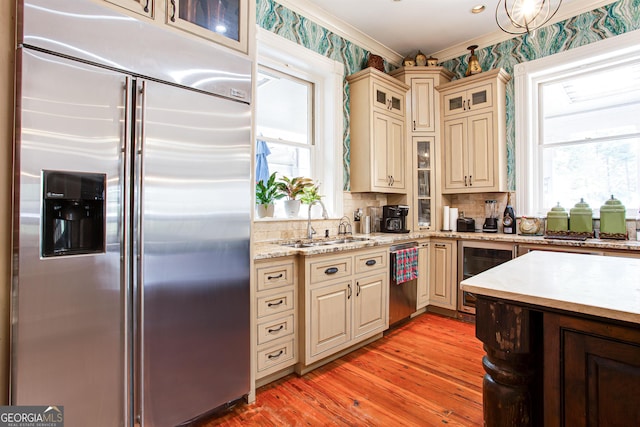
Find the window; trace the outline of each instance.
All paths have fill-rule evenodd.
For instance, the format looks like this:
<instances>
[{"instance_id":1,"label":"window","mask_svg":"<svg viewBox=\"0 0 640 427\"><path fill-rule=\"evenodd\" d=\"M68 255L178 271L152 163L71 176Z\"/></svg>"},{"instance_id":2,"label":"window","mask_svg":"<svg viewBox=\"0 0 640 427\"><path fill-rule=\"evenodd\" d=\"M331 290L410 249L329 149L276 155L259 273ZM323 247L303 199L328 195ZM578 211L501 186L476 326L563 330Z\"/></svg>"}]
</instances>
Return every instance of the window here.
<instances>
[{"instance_id":1,"label":"window","mask_svg":"<svg viewBox=\"0 0 640 427\"><path fill-rule=\"evenodd\" d=\"M267 158L270 173L278 172L278 176L306 176L320 183L320 192L323 196L323 201L331 217L341 218L343 201L343 95L344 65L325 57L275 34L260 28L258 32L258 59L256 100L256 139L266 142L270 152ZM285 218L282 200L276 203L275 218Z\"/></svg>"},{"instance_id":2,"label":"window","mask_svg":"<svg viewBox=\"0 0 640 427\"><path fill-rule=\"evenodd\" d=\"M516 137L518 209L521 214L544 214L558 202L568 210L583 198L596 211L612 194L625 205L629 216L635 217L640 206L640 93L640 50L636 47L628 48L626 43L638 45L638 35L621 40L610 39L560 54L516 66Z\"/></svg>"},{"instance_id":3,"label":"window","mask_svg":"<svg viewBox=\"0 0 640 427\"><path fill-rule=\"evenodd\" d=\"M257 83L257 89L256 132L259 140L266 142L270 153L266 158L270 173L277 172L279 176L284 176L292 177L301 176L312 177L316 171L312 170L311 159L314 155L313 113L313 83L263 67L259 67Z\"/></svg>"}]
</instances>

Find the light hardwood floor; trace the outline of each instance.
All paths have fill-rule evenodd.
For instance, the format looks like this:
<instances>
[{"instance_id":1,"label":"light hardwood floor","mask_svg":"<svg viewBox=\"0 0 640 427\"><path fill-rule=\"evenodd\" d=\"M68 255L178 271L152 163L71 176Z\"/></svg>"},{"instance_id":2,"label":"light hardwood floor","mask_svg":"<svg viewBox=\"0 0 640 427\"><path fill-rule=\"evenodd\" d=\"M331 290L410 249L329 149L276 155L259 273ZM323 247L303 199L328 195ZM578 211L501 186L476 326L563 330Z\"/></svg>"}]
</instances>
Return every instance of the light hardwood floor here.
<instances>
[{"instance_id":1,"label":"light hardwood floor","mask_svg":"<svg viewBox=\"0 0 640 427\"><path fill-rule=\"evenodd\" d=\"M291 375L258 389L256 402L251 405L241 404L225 415L201 424L200 427L229 426L482 426L482 380L484 373L481 363L483 354L482 345L474 336L474 325L428 313L388 332L383 338L301 377Z\"/></svg>"}]
</instances>

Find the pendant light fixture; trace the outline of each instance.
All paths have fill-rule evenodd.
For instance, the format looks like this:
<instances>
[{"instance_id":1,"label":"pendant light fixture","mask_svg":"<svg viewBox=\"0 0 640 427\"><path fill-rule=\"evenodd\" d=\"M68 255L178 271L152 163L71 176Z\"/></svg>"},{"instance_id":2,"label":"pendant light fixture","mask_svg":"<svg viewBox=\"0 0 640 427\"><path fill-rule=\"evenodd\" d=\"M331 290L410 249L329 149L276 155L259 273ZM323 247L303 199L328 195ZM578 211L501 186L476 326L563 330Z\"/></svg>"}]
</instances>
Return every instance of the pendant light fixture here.
<instances>
[{"instance_id":1,"label":"pendant light fixture","mask_svg":"<svg viewBox=\"0 0 640 427\"><path fill-rule=\"evenodd\" d=\"M499 0L496 9L496 24L505 32L511 34L529 34L533 31L545 25L557 12L563 0Z\"/></svg>"}]
</instances>

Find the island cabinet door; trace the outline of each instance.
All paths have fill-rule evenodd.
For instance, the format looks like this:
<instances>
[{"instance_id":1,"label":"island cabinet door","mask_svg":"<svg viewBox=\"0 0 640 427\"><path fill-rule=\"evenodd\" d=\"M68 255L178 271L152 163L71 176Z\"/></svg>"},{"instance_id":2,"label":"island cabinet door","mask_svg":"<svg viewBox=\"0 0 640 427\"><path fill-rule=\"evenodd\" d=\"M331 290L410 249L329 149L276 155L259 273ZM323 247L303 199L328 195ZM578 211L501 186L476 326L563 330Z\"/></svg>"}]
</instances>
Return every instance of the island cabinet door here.
<instances>
[{"instance_id":1,"label":"island cabinet door","mask_svg":"<svg viewBox=\"0 0 640 427\"><path fill-rule=\"evenodd\" d=\"M640 426L640 330L636 327L626 327L554 314L545 313L544 325L545 335L545 362L544 385L545 427L563 426L569 427L604 426Z\"/></svg>"}]
</instances>

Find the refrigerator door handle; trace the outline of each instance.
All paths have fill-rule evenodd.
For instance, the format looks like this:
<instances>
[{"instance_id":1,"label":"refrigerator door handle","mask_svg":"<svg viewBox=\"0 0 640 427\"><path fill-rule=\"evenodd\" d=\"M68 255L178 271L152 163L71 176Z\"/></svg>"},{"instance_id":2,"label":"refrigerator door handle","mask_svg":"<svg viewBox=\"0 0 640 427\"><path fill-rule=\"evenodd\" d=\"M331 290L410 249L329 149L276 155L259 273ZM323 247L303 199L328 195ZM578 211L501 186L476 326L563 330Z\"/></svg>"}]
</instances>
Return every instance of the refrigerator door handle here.
<instances>
[{"instance_id":1,"label":"refrigerator door handle","mask_svg":"<svg viewBox=\"0 0 640 427\"><path fill-rule=\"evenodd\" d=\"M146 82L142 81L136 88L136 112L138 104L140 106L139 115L139 122L135 116L131 118L132 123L139 123L139 131L135 133L134 150L134 165L133 180L134 202L135 221L133 237L134 255L134 270L133 289L135 313L135 334L136 338L134 356L137 375L134 381L135 417L135 423L142 425L144 418L143 410L144 406L144 368L143 364L144 356L144 282L143 257L144 253L143 208L144 192L143 183L144 163L143 150L145 135Z\"/></svg>"},{"instance_id":2,"label":"refrigerator door handle","mask_svg":"<svg viewBox=\"0 0 640 427\"><path fill-rule=\"evenodd\" d=\"M129 184L131 180L130 164L132 159L129 147L131 147L132 115L132 80L131 76L126 76L124 86L124 108L123 133L121 140L120 184L123 192L120 205L121 209L119 224L120 228L121 256L120 260L121 268L121 284L125 294L123 306L124 322L125 327L124 331L125 367L132 365L132 352L136 352L136 345L133 341L132 328L135 317L132 309L135 299L132 294L131 281L131 266L129 261L132 249L131 245L128 214L131 208L131 189ZM125 420L129 423L132 416L132 410L131 403L133 398L131 386L134 382L130 369L126 369L124 373Z\"/></svg>"}]
</instances>

